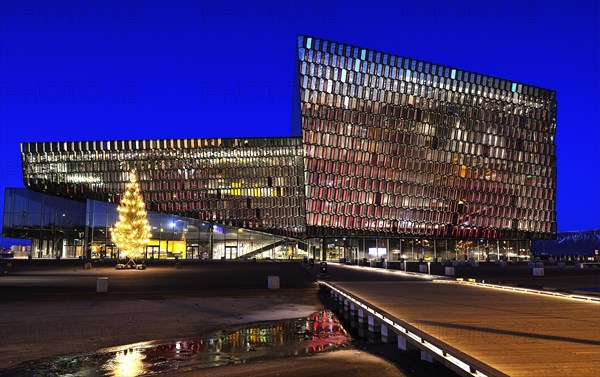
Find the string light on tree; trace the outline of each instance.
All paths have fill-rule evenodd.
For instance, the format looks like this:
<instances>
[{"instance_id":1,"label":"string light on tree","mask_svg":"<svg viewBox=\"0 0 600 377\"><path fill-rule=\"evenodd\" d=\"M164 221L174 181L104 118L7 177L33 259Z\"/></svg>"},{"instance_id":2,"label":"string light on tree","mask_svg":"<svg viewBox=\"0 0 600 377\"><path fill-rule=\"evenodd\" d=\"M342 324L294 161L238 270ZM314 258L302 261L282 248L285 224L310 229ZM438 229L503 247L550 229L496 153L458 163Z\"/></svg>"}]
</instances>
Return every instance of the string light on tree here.
<instances>
[{"instance_id":1,"label":"string light on tree","mask_svg":"<svg viewBox=\"0 0 600 377\"><path fill-rule=\"evenodd\" d=\"M121 251L124 256L129 259L128 264L131 263L135 264L134 259L143 252L145 247L149 242L151 236L149 223L147 217L147 213L143 198L140 193L139 185L136 178L136 172L134 168L129 175L129 181L126 186L126 191L118 207L119 219L115 225L111 228L111 236L112 240Z\"/></svg>"}]
</instances>

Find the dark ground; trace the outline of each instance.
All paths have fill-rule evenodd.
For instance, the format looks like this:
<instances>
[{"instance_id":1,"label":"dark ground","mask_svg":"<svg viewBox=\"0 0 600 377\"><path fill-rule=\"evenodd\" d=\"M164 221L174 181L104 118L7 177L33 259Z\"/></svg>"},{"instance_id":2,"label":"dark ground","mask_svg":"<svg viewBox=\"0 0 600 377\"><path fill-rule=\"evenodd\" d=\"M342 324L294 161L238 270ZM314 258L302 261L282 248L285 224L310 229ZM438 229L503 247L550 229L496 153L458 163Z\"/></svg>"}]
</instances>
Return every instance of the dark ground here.
<instances>
[{"instance_id":1,"label":"dark ground","mask_svg":"<svg viewBox=\"0 0 600 377\"><path fill-rule=\"evenodd\" d=\"M150 265L146 270L115 270L114 263L94 263L92 270L84 270L82 261L55 261L15 260L0 277L0 368L13 368L21 362L59 355L93 351L107 347L170 337L194 336L240 323L302 316L325 307L333 308L329 295L321 294L312 273L317 273L317 266L310 269L298 262L226 262L182 263L180 270L171 262ZM442 365L421 362L418 352L399 352L393 344L372 344L356 338L347 350L300 358L287 358L223 367L212 370L173 371L174 374L197 375L256 375L317 376L324 375L349 377L370 374L381 376L455 376ZM109 293L95 293L97 277L109 277ZM281 276L281 290L266 289L268 275ZM390 276L391 279L406 280L405 276Z\"/></svg>"},{"instance_id":2,"label":"dark ground","mask_svg":"<svg viewBox=\"0 0 600 377\"><path fill-rule=\"evenodd\" d=\"M280 276L280 290L314 290L317 285L309 274L293 262L267 262L263 263L241 262L183 262L180 268L176 268L174 261L149 264L147 270L116 270L114 262L93 262L91 270L84 270L84 261L55 261L15 260L0 280L0 299L24 299L30 297L65 295L86 297L91 294L95 295L97 277L109 277L109 293L105 296L144 296L148 298L154 298L193 295L197 296L218 294L225 295L234 291L238 294L250 294L267 289L267 276L272 275Z\"/></svg>"},{"instance_id":3,"label":"dark ground","mask_svg":"<svg viewBox=\"0 0 600 377\"><path fill-rule=\"evenodd\" d=\"M280 276L280 289L285 290L296 290L315 289L316 285L313 276L320 279L334 281L406 281L427 279L426 274L381 273L383 269L354 266L343 268L337 263L328 263L328 274L320 277L318 263L311 267L306 266L301 262L290 262L212 261L208 262L192 261L181 261L181 269L176 268L174 260L150 263L146 271L128 270L115 270L113 261L93 262L91 270L83 270L84 262L77 260L12 260L10 267L0 265L0 271L5 278L0 278L0 299L23 299L29 296L84 295L95 293L97 277L109 276L109 295L145 295L153 297L180 295L201 295L230 292L250 294L267 288L267 276L272 275ZM489 263L479 263L479 267L455 266L455 277L502 284L536 288L553 288L559 290L600 290L600 268L575 269L572 264L563 269L546 263L544 277L533 277L526 263L509 264L504 269L490 261ZM444 276L444 267L439 263L431 263L431 275ZM407 272L419 272L419 262L408 263Z\"/></svg>"},{"instance_id":4,"label":"dark ground","mask_svg":"<svg viewBox=\"0 0 600 377\"><path fill-rule=\"evenodd\" d=\"M320 274L318 262L312 268L300 262L216 262L183 261L180 269L172 261L150 264L147 270L115 270L113 262L94 262L92 270L84 270L82 261L13 260L10 267L0 266L0 318L2 326L0 365L15 354L8 364L40 357L68 352L93 350L108 346L173 336L192 335L194 331L206 331L235 323L253 321L268 315L293 317L312 308L334 306L319 291L315 279L335 281L411 281L435 278L421 274L403 274L374 268L343 266L329 262L326 275ZM398 352L395 345L373 344L357 339L350 350L303 358L292 358L218 368L214 371L189 371L188 375L287 375L291 369L298 376L338 375L346 377L373 374L384 376L410 376L453 375L440 365L421 362L417 352ZM549 287L565 290L599 288L600 284L600 269L576 269L570 265L566 270L547 265L544 277L532 277L530 269L524 264L501 267L492 263L480 263L479 267L456 266L456 276L530 287ZM117 321L119 330L135 323L135 318L158 318L145 325L138 325L135 333L116 332L104 334L102 329ZM96 278L109 277L109 293L96 294ZM268 275L281 276L281 290L267 290ZM443 275L443 266L432 262L432 273ZM52 323L60 323L64 331L48 331ZM418 263L410 263L407 270L418 271ZM86 339L72 336L83 333ZM92 332L86 323L93 323ZM129 318L126 324L122 318Z\"/></svg>"}]
</instances>

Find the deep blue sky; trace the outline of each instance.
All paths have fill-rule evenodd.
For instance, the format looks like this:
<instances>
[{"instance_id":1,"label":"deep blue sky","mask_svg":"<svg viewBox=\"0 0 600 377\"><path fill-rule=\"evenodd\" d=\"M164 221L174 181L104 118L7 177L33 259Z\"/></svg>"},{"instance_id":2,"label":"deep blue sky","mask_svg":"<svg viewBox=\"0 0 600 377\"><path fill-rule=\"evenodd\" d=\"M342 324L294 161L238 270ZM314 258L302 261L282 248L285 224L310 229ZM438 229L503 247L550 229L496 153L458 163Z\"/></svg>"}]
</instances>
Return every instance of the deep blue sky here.
<instances>
[{"instance_id":1,"label":"deep blue sky","mask_svg":"<svg viewBox=\"0 0 600 377\"><path fill-rule=\"evenodd\" d=\"M600 228L600 75L600 9L598 1L397 1L387 2L323 1L81 1L0 1L0 203L5 187L22 187L19 141L155 138L262 136L289 136L290 128L293 70L297 34L307 34L451 66L556 90L558 101L557 147L558 163L558 231Z\"/></svg>"}]
</instances>

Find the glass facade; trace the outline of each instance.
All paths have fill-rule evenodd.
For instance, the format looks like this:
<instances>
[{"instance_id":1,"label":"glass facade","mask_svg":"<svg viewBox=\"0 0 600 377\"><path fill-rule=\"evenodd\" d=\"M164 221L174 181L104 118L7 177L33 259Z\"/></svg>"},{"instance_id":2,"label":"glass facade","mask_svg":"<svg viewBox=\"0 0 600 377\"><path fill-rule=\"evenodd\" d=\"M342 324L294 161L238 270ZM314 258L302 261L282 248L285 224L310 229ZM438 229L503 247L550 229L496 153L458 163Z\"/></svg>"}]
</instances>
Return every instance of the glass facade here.
<instances>
[{"instance_id":1,"label":"glass facade","mask_svg":"<svg viewBox=\"0 0 600 377\"><path fill-rule=\"evenodd\" d=\"M179 227L168 227L176 217L213 227L232 227L263 232L267 246L274 235L305 240L297 244L309 254L327 258L487 258L527 255L531 240L556 237L556 159L555 155L556 95L554 91L418 60L306 36L298 36L292 127L297 137L277 138L193 139L43 142L23 143L21 148L25 186L33 190L82 201L101 207L119 202L132 167L137 169L141 190L149 210L154 212L153 247L170 256L199 255L209 233L181 233ZM211 258L251 255L254 249L241 250L237 240L235 247L223 236L222 249L212 251ZM115 218L107 217L85 235L93 245ZM184 249L181 238L195 237L197 250ZM102 217L115 212L88 208L86 212Z\"/></svg>"},{"instance_id":2,"label":"glass facade","mask_svg":"<svg viewBox=\"0 0 600 377\"><path fill-rule=\"evenodd\" d=\"M470 259L479 260L498 260L502 258L517 259L528 259L530 255L531 244L530 240L515 240L473 239L427 238L405 237L327 237L325 258L331 260L336 260L342 258L349 262L353 261L357 263L360 259L377 260L385 259L391 261L398 261L407 260L411 261L422 260L432 261L437 260L466 260ZM311 239L308 244L317 248L321 247L321 239Z\"/></svg>"},{"instance_id":3,"label":"glass facade","mask_svg":"<svg viewBox=\"0 0 600 377\"><path fill-rule=\"evenodd\" d=\"M6 190L3 226L3 234L8 237L32 239L31 257L38 258L120 258L120 251L111 240L109 230L118 220L117 204L91 200L81 202L57 197L24 189L11 188ZM286 259L306 256L307 245L296 240L261 232L241 229L165 213L149 212L148 217L151 228L151 239L146 248L144 257L148 259L222 259L259 258Z\"/></svg>"},{"instance_id":4,"label":"glass facade","mask_svg":"<svg viewBox=\"0 0 600 377\"><path fill-rule=\"evenodd\" d=\"M130 169L136 168L141 191L149 210L180 215L212 222L288 236L301 236L305 233L304 190L302 167L302 147L300 138L253 138L249 139L192 139L22 143L23 173L26 186L34 190L56 194L69 198L84 200L88 198L117 203L124 192Z\"/></svg>"},{"instance_id":5,"label":"glass facade","mask_svg":"<svg viewBox=\"0 0 600 377\"><path fill-rule=\"evenodd\" d=\"M438 237L458 239L534 239L553 238L556 232L555 192L556 188L555 130L556 122L555 92L466 71L311 37L299 36L298 41L298 60L301 114L301 127L304 151L307 233L315 235L397 235L413 237Z\"/></svg>"},{"instance_id":6,"label":"glass facade","mask_svg":"<svg viewBox=\"0 0 600 377\"><path fill-rule=\"evenodd\" d=\"M84 252L86 226L85 207L84 203L44 194L25 189L6 188L5 195L2 234L7 237L30 239L32 243L31 248L31 257L38 258L52 258L59 257L76 258L82 256Z\"/></svg>"},{"instance_id":7,"label":"glass facade","mask_svg":"<svg viewBox=\"0 0 600 377\"><path fill-rule=\"evenodd\" d=\"M148 217L151 228L150 242L146 247L144 258L149 259L235 259L256 257L261 258L284 259L304 255L297 242L275 235L222 225L165 213L149 212ZM87 200L86 215L87 230L86 237L92 257L103 257L112 258L119 257L119 251L110 239L109 229L116 223L118 217L117 204L91 200Z\"/></svg>"}]
</instances>

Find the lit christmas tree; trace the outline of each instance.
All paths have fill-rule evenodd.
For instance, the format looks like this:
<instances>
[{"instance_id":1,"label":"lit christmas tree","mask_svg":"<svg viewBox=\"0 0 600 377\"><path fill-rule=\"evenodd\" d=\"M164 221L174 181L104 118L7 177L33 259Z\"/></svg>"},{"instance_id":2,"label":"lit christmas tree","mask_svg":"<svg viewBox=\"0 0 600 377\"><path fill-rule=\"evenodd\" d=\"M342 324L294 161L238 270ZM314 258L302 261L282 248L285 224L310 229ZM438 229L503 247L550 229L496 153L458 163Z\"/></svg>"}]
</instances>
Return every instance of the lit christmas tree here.
<instances>
[{"instance_id":1,"label":"lit christmas tree","mask_svg":"<svg viewBox=\"0 0 600 377\"><path fill-rule=\"evenodd\" d=\"M150 233L150 226L147 217L144 200L140 193L139 185L136 179L136 173L133 169L129 175L129 182L126 186L126 191L118 207L119 219L115 225L111 229L112 240L128 260L126 266L116 266L123 268L127 266L136 267L134 259L144 251L145 246L149 243Z\"/></svg>"}]
</instances>

